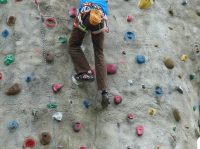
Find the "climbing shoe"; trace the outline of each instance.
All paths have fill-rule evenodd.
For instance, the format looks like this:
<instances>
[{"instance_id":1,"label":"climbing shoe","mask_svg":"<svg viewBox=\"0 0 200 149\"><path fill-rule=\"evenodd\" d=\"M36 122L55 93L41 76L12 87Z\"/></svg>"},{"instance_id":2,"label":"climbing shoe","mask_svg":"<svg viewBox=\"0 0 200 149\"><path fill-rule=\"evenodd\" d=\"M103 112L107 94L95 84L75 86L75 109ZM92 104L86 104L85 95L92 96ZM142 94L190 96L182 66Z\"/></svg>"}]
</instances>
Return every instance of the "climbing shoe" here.
<instances>
[{"instance_id":1,"label":"climbing shoe","mask_svg":"<svg viewBox=\"0 0 200 149\"><path fill-rule=\"evenodd\" d=\"M108 104L110 104L108 94L108 92L102 92L102 100L101 104L102 108L104 108L108 107Z\"/></svg>"},{"instance_id":2,"label":"climbing shoe","mask_svg":"<svg viewBox=\"0 0 200 149\"><path fill-rule=\"evenodd\" d=\"M95 78L93 73L81 73L77 75L75 75L75 79L80 82L89 81L87 82L92 82L96 79Z\"/></svg>"}]
</instances>

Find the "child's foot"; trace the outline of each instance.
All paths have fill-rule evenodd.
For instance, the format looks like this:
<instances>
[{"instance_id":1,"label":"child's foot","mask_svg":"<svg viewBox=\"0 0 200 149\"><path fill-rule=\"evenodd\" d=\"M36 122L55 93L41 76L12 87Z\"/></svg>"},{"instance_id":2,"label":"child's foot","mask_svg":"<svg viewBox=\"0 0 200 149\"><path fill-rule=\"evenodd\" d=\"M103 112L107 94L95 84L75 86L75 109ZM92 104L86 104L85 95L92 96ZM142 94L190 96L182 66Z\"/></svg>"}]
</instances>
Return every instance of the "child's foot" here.
<instances>
[{"instance_id":1,"label":"child's foot","mask_svg":"<svg viewBox=\"0 0 200 149\"><path fill-rule=\"evenodd\" d=\"M102 108L104 108L108 107L108 104L110 104L108 94L108 92L102 92L102 100L101 104Z\"/></svg>"}]
</instances>

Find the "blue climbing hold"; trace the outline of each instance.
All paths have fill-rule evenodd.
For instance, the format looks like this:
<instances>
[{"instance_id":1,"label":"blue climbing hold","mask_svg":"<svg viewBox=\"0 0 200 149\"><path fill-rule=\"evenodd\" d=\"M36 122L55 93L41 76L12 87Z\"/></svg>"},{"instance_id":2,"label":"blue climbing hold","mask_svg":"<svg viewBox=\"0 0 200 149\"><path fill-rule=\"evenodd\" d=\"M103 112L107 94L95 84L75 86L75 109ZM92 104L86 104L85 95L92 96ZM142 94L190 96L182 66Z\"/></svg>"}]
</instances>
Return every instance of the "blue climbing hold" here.
<instances>
[{"instance_id":1,"label":"blue climbing hold","mask_svg":"<svg viewBox=\"0 0 200 149\"><path fill-rule=\"evenodd\" d=\"M126 31L125 34L125 39L128 40L134 40L135 38L135 34L131 31Z\"/></svg>"},{"instance_id":2,"label":"blue climbing hold","mask_svg":"<svg viewBox=\"0 0 200 149\"><path fill-rule=\"evenodd\" d=\"M158 98L159 97L163 96L163 92L161 88L160 87L156 87L155 90L155 94Z\"/></svg>"},{"instance_id":3,"label":"blue climbing hold","mask_svg":"<svg viewBox=\"0 0 200 149\"><path fill-rule=\"evenodd\" d=\"M86 106L87 109L90 105L90 102L88 100L84 100L83 104Z\"/></svg>"},{"instance_id":4,"label":"blue climbing hold","mask_svg":"<svg viewBox=\"0 0 200 149\"><path fill-rule=\"evenodd\" d=\"M31 77L29 76L26 77L26 82L31 82Z\"/></svg>"},{"instance_id":5,"label":"blue climbing hold","mask_svg":"<svg viewBox=\"0 0 200 149\"><path fill-rule=\"evenodd\" d=\"M137 57L135 57L135 61L136 60L138 64L146 62L145 61L145 57L142 55L137 55Z\"/></svg>"},{"instance_id":6,"label":"blue climbing hold","mask_svg":"<svg viewBox=\"0 0 200 149\"><path fill-rule=\"evenodd\" d=\"M2 35L5 39L8 35L8 30L5 29L2 33Z\"/></svg>"},{"instance_id":7,"label":"blue climbing hold","mask_svg":"<svg viewBox=\"0 0 200 149\"><path fill-rule=\"evenodd\" d=\"M9 130L13 132L14 131L18 128L19 124L14 120L10 122L8 127L6 128Z\"/></svg>"}]
</instances>

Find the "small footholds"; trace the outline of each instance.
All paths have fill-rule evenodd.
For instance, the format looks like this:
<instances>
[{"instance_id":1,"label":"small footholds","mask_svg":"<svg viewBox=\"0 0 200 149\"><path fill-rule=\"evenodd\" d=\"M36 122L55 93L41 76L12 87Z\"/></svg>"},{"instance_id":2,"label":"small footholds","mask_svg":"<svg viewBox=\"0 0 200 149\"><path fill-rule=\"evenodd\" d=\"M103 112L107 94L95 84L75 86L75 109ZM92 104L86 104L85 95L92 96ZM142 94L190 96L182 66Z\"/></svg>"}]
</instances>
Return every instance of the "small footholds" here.
<instances>
[{"instance_id":1,"label":"small footholds","mask_svg":"<svg viewBox=\"0 0 200 149\"><path fill-rule=\"evenodd\" d=\"M193 49L194 55L198 56L200 53L200 49L199 51L200 48L198 44L194 44L193 47Z\"/></svg>"},{"instance_id":2,"label":"small footholds","mask_svg":"<svg viewBox=\"0 0 200 149\"><path fill-rule=\"evenodd\" d=\"M133 119L133 114L129 114L127 115L128 119Z\"/></svg>"},{"instance_id":3,"label":"small footholds","mask_svg":"<svg viewBox=\"0 0 200 149\"><path fill-rule=\"evenodd\" d=\"M90 105L90 104L89 100L84 100L83 104L84 104L87 109Z\"/></svg>"},{"instance_id":4,"label":"small footholds","mask_svg":"<svg viewBox=\"0 0 200 149\"><path fill-rule=\"evenodd\" d=\"M194 105L193 107L193 111L195 111L197 109L197 105Z\"/></svg>"},{"instance_id":5,"label":"small footholds","mask_svg":"<svg viewBox=\"0 0 200 149\"><path fill-rule=\"evenodd\" d=\"M35 117L37 112L36 110L33 110L32 113Z\"/></svg>"},{"instance_id":6,"label":"small footholds","mask_svg":"<svg viewBox=\"0 0 200 149\"><path fill-rule=\"evenodd\" d=\"M57 106L57 104L51 104L51 108L56 108ZM47 103L47 105L50 109L50 103Z\"/></svg>"},{"instance_id":7,"label":"small footholds","mask_svg":"<svg viewBox=\"0 0 200 149\"><path fill-rule=\"evenodd\" d=\"M142 88L145 89L146 88L145 85L142 85Z\"/></svg>"},{"instance_id":8,"label":"small footholds","mask_svg":"<svg viewBox=\"0 0 200 149\"><path fill-rule=\"evenodd\" d=\"M155 90L155 94L158 98L159 97L163 96L163 91L160 87L156 87Z\"/></svg>"},{"instance_id":9,"label":"small footholds","mask_svg":"<svg viewBox=\"0 0 200 149\"><path fill-rule=\"evenodd\" d=\"M127 148L128 149L130 149L129 145Z\"/></svg>"},{"instance_id":10,"label":"small footholds","mask_svg":"<svg viewBox=\"0 0 200 149\"><path fill-rule=\"evenodd\" d=\"M34 140L29 138L29 139L26 140L24 144L24 148L30 149L28 148L34 148L36 143L35 142Z\"/></svg>"},{"instance_id":11,"label":"small footholds","mask_svg":"<svg viewBox=\"0 0 200 149\"><path fill-rule=\"evenodd\" d=\"M190 74L190 80L193 80L196 74L192 73L194 74Z\"/></svg>"},{"instance_id":12,"label":"small footholds","mask_svg":"<svg viewBox=\"0 0 200 149\"><path fill-rule=\"evenodd\" d=\"M146 62L145 61L145 57L142 55L137 55L137 57L135 57L136 62L139 64Z\"/></svg>"},{"instance_id":13,"label":"small footholds","mask_svg":"<svg viewBox=\"0 0 200 149\"><path fill-rule=\"evenodd\" d=\"M56 120L60 122L62 119L62 113L60 112L56 112L55 114L54 112L53 118Z\"/></svg>"},{"instance_id":14,"label":"small footholds","mask_svg":"<svg viewBox=\"0 0 200 149\"><path fill-rule=\"evenodd\" d=\"M15 22L16 18L13 16L9 16L7 19L6 17L6 21L7 25L12 26Z\"/></svg>"},{"instance_id":15,"label":"small footholds","mask_svg":"<svg viewBox=\"0 0 200 149\"><path fill-rule=\"evenodd\" d=\"M21 87L20 88L21 85L17 83L14 84L14 85L10 87L6 93L8 95L14 95L20 91Z\"/></svg>"},{"instance_id":16,"label":"small footholds","mask_svg":"<svg viewBox=\"0 0 200 149\"><path fill-rule=\"evenodd\" d=\"M185 61L189 58L188 57L187 55L183 55L182 57L182 61L186 62Z\"/></svg>"},{"instance_id":17,"label":"small footholds","mask_svg":"<svg viewBox=\"0 0 200 149\"><path fill-rule=\"evenodd\" d=\"M63 37L59 37L57 38L61 40L61 43L63 43L67 42L67 38Z\"/></svg>"},{"instance_id":18,"label":"small footholds","mask_svg":"<svg viewBox=\"0 0 200 149\"><path fill-rule=\"evenodd\" d=\"M160 149L160 147L156 147L155 149Z\"/></svg>"},{"instance_id":19,"label":"small footholds","mask_svg":"<svg viewBox=\"0 0 200 149\"><path fill-rule=\"evenodd\" d=\"M173 17L174 14L173 9L171 4L170 6L169 11L169 12Z\"/></svg>"},{"instance_id":20,"label":"small footholds","mask_svg":"<svg viewBox=\"0 0 200 149\"><path fill-rule=\"evenodd\" d=\"M181 74L178 76L181 80L183 76Z\"/></svg>"},{"instance_id":21,"label":"small footholds","mask_svg":"<svg viewBox=\"0 0 200 149\"><path fill-rule=\"evenodd\" d=\"M132 15L128 15L127 18L127 22L131 22L131 21L133 17Z\"/></svg>"},{"instance_id":22,"label":"small footholds","mask_svg":"<svg viewBox=\"0 0 200 149\"><path fill-rule=\"evenodd\" d=\"M116 74L117 70L116 66L113 64L107 64L107 74Z\"/></svg>"},{"instance_id":23,"label":"small footholds","mask_svg":"<svg viewBox=\"0 0 200 149\"><path fill-rule=\"evenodd\" d=\"M153 45L156 47L158 47L158 44L156 43Z\"/></svg>"},{"instance_id":24,"label":"small footholds","mask_svg":"<svg viewBox=\"0 0 200 149\"><path fill-rule=\"evenodd\" d=\"M126 55L126 52L124 51L123 50L122 54Z\"/></svg>"},{"instance_id":25,"label":"small footholds","mask_svg":"<svg viewBox=\"0 0 200 149\"><path fill-rule=\"evenodd\" d=\"M117 104L121 103L122 102L122 98L118 95L114 95L114 103Z\"/></svg>"},{"instance_id":26,"label":"small footholds","mask_svg":"<svg viewBox=\"0 0 200 149\"><path fill-rule=\"evenodd\" d=\"M173 30L173 26L169 26L169 29L172 30Z\"/></svg>"},{"instance_id":27,"label":"small footholds","mask_svg":"<svg viewBox=\"0 0 200 149\"><path fill-rule=\"evenodd\" d=\"M8 127L6 128L12 132L16 130L18 128L19 124L14 120L10 122Z\"/></svg>"},{"instance_id":28,"label":"small footholds","mask_svg":"<svg viewBox=\"0 0 200 149\"><path fill-rule=\"evenodd\" d=\"M0 4L4 4L7 3L7 0L0 0Z\"/></svg>"},{"instance_id":29,"label":"small footholds","mask_svg":"<svg viewBox=\"0 0 200 149\"><path fill-rule=\"evenodd\" d=\"M140 0L139 5L140 10L141 9L145 9L148 8L151 4L151 0Z\"/></svg>"},{"instance_id":30,"label":"small footholds","mask_svg":"<svg viewBox=\"0 0 200 149\"><path fill-rule=\"evenodd\" d=\"M173 108L175 109L172 109L173 114L175 119L176 119L177 122L179 122L181 118L181 115L178 109L177 108Z\"/></svg>"},{"instance_id":31,"label":"small footholds","mask_svg":"<svg viewBox=\"0 0 200 149\"><path fill-rule=\"evenodd\" d=\"M73 127L75 132L79 132L81 129L81 123L79 122L75 122L77 123L74 123Z\"/></svg>"},{"instance_id":32,"label":"small footholds","mask_svg":"<svg viewBox=\"0 0 200 149\"><path fill-rule=\"evenodd\" d=\"M53 84L52 88L54 92L57 92L63 87L59 84Z\"/></svg>"},{"instance_id":33,"label":"small footholds","mask_svg":"<svg viewBox=\"0 0 200 149\"><path fill-rule=\"evenodd\" d=\"M26 76L26 82L31 82L31 77L30 76Z\"/></svg>"},{"instance_id":34,"label":"small footholds","mask_svg":"<svg viewBox=\"0 0 200 149\"><path fill-rule=\"evenodd\" d=\"M189 129L189 127L186 123L185 127L188 129Z\"/></svg>"},{"instance_id":35,"label":"small footholds","mask_svg":"<svg viewBox=\"0 0 200 149\"><path fill-rule=\"evenodd\" d=\"M137 132L138 136L141 136L142 135L144 131L143 126L141 126L141 125L137 127Z\"/></svg>"},{"instance_id":36,"label":"small footholds","mask_svg":"<svg viewBox=\"0 0 200 149\"><path fill-rule=\"evenodd\" d=\"M176 131L176 127L173 127L173 131Z\"/></svg>"},{"instance_id":37,"label":"small footholds","mask_svg":"<svg viewBox=\"0 0 200 149\"><path fill-rule=\"evenodd\" d=\"M16 2L23 1L21 0L13 0Z\"/></svg>"},{"instance_id":38,"label":"small footholds","mask_svg":"<svg viewBox=\"0 0 200 149\"><path fill-rule=\"evenodd\" d=\"M165 66L169 69L173 69L174 67L174 61L170 58L165 58L164 60Z\"/></svg>"},{"instance_id":39,"label":"small footholds","mask_svg":"<svg viewBox=\"0 0 200 149\"><path fill-rule=\"evenodd\" d=\"M125 39L128 40L134 40L135 39L135 35L134 32L130 31L126 31L125 34Z\"/></svg>"},{"instance_id":40,"label":"small footholds","mask_svg":"<svg viewBox=\"0 0 200 149\"><path fill-rule=\"evenodd\" d=\"M177 86L177 91L183 94L183 90L181 86Z\"/></svg>"},{"instance_id":41,"label":"small footholds","mask_svg":"<svg viewBox=\"0 0 200 149\"><path fill-rule=\"evenodd\" d=\"M51 139L51 137L49 133L45 131L46 132L42 132L40 136L40 142L42 145L46 145L46 144L50 143Z\"/></svg>"},{"instance_id":42,"label":"small footholds","mask_svg":"<svg viewBox=\"0 0 200 149\"><path fill-rule=\"evenodd\" d=\"M200 9L198 10L196 11L198 12L196 12L199 17L200 15Z\"/></svg>"},{"instance_id":43,"label":"small footholds","mask_svg":"<svg viewBox=\"0 0 200 149\"><path fill-rule=\"evenodd\" d=\"M150 109L149 112L150 115L153 115L155 111L154 109Z\"/></svg>"},{"instance_id":44,"label":"small footholds","mask_svg":"<svg viewBox=\"0 0 200 149\"><path fill-rule=\"evenodd\" d=\"M5 39L7 37L9 33L8 34L8 30L5 29L2 33L2 35Z\"/></svg>"},{"instance_id":45,"label":"small footholds","mask_svg":"<svg viewBox=\"0 0 200 149\"><path fill-rule=\"evenodd\" d=\"M45 53L46 61L50 62L51 61L52 61L54 57L53 56L51 53L46 51Z\"/></svg>"},{"instance_id":46,"label":"small footholds","mask_svg":"<svg viewBox=\"0 0 200 149\"><path fill-rule=\"evenodd\" d=\"M77 11L75 6L72 6L70 10L68 12L69 16L73 18L75 18L77 14Z\"/></svg>"},{"instance_id":47,"label":"small footholds","mask_svg":"<svg viewBox=\"0 0 200 149\"><path fill-rule=\"evenodd\" d=\"M12 55L7 55L4 59L4 64L6 65L10 65L14 60L14 56Z\"/></svg>"}]
</instances>

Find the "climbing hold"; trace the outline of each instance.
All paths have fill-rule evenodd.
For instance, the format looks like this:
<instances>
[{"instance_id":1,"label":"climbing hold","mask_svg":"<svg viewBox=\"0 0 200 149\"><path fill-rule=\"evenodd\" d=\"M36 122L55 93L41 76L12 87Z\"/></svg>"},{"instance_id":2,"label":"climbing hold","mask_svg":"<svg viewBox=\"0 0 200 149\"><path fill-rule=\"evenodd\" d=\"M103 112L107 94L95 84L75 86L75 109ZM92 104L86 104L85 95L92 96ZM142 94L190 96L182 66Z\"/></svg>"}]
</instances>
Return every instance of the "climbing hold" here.
<instances>
[{"instance_id":1,"label":"climbing hold","mask_svg":"<svg viewBox=\"0 0 200 149\"><path fill-rule=\"evenodd\" d=\"M126 31L125 34L125 39L128 40L134 40L135 38L135 34L131 31Z\"/></svg>"},{"instance_id":2,"label":"climbing hold","mask_svg":"<svg viewBox=\"0 0 200 149\"><path fill-rule=\"evenodd\" d=\"M53 86L52 87L54 92L60 91L59 90L63 87L59 84L53 84Z\"/></svg>"},{"instance_id":3,"label":"climbing hold","mask_svg":"<svg viewBox=\"0 0 200 149\"><path fill-rule=\"evenodd\" d=\"M23 1L21 0L13 0L16 2Z\"/></svg>"},{"instance_id":4,"label":"climbing hold","mask_svg":"<svg viewBox=\"0 0 200 149\"><path fill-rule=\"evenodd\" d=\"M45 51L46 62L47 61L49 62L53 60L53 55L49 52Z\"/></svg>"},{"instance_id":5,"label":"climbing hold","mask_svg":"<svg viewBox=\"0 0 200 149\"><path fill-rule=\"evenodd\" d=\"M122 99L120 96L116 95L114 95L114 100L115 104L117 104L121 103Z\"/></svg>"},{"instance_id":6,"label":"climbing hold","mask_svg":"<svg viewBox=\"0 0 200 149\"><path fill-rule=\"evenodd\" d=\"M56 22L55 19L51 18L47 18L45 21L45 25L49 28L54 28L56 26Z\"/></svg>"},{"instance_id":7,"label":"climbing hold","mask_svg":"<svg viewBox=\"0 0 200 149\"><path fill-rule=\"evenodd\" d=\"M77 11L75 6L72 6L70 10L68 12L69 16L73 18L75 18L77 14Z\"/></svg>"},{"instance_id":8,"label":"climbing hold","mask_svg":"<svg viewBox=\"0 0 200 149\"><path fill-rule=\"evenodd\" d=\"M133 85L133 81L130 79L128 80L127 81L128 86L129 85Z\"/></svg>"},{"instance_id":9,"label":"climbing hold","mask_svg":"<svg viewBox=\"0 0 200 149\"><path fill-rule=\"evenodd\" d=\"M29 76L26 77L26 82L31 82L31 77Z\"/></svg>"},{"instance_id":10,"label":"climbing hold","mask_svg":"<svg viewBox=\"0 0 200 149\"><path fill-rule=\"evenodd\" d=\"M83 146L78 149L86 149L86 146Z\"/></svg>"},{"instance_id":11,"label":"climbing hold","mask_svg":"<svg viewBox=\"0 0 200 149\"><path fill-rule=\"evenodd\" d=\"M196 11L198 12L196 12L199 17L200 15L200 9L198 10Z\"/></svg>"},{"instance_id":12,"label":"climbing hold","mask_svg":"<svg viewBox=\"0 0 200 149\"><path fill-rule=\"evenodd\" d=\"M120 61L120 64L123 65L123 61Z\"/></svg>"},{"instance_id":13,"label":"climbing hold","mask_svg":"<svg viewBox=\"0 0 200 149\"><path fill-rule=\"evenodd\" d=\"M173 17L174 12L173 11L172 5L170 5L169 12Z\"/></svg>"},{"instance_id":14,"label":"climbing hold","mask_svg":"<svg viewBox=\"0 0 200 149\"><path fill-rule=\"evenodd\" d=\"M2 74L0 72L0 81L2 78Z\"/></svg>"},{"instance_id":15,"label":"climbing hold","mask_svg":"<svg viewBox=\"0 0 200 149\"><path fill-rule=\"evenodd\" d=\"M4 4L7 3L7 0L0 0L0 4Z\"/></svg>"},{"instance_id":16,"label":"climbing hold","mask_svg":"<svg viewBox=\"0 0 200 149\"><path fill-rule=\"evenodd\" d=\"M39 50L37 49L35 51L37 54Z\"/></svg>"},{"instance_id":17,"label":"climbing hold","mask_svg":"<svg viewBox=\"0 0 200 149\"><path fill-rule=\"evenodd\" d=\"M173 26L169 26L169 29L173 30Z\"/></svg>"},{"instance_id":18,"label":"climbing hold","mask_svg":"<svg viewBox=\"0 0 200 149\"><path fill-rule=\"evenodd\" d=\"M200 53L200 49L199 51L200 48L198 44L194 44L193 47L193 51L194 55L198 56Z\"/></svg>"},{"instance_id":19,"label":"climbing hold","mask_svg":"<svg viewBox=\"0 0 200 149\"><path fill-rule=\"evenodd\" d=\"M5 39L7 37L9 33L8 34L8 30L5 29L2 33L2 35Z\"/></svg>"},{"instance_id":20,"label":"climbing hold","mask_svg":"<svg viewBox=\"0 0 200 149\"><path fill-rule=\"evenodd\" d=\"M142 88L145 89L145 85L142 85Z\"/></svg>"},{"instance_id":21,"label":"climbing hold","mask_svg":"<svg viewBox=\"0 0 200 149\"><path fill-rule=\"evenodd\" d=\"M137 127L137 132L138 136L141 136L142 135L144 130L143 129L143 125L142 127L141 125Z\"/></svg>"},{"instance_id":22,"label":"climbing hold","mask_svg":"<svg viewBox=\"0 0 200 149\"><path fill-rule=\"evenodd\" d=\"M133 18L132 15L128 15L127 18L127 22L131 22L132 18Z\"/></svg>"},{"instance_id":23,"label":"climbing hold","mask_svg":"<svg viewBox=\"0 0 200 149\"><path fill-rule=\"evenodd\" d=\"M6 93L8 95L13 95L19 92L21 88L21 84L15 83L14 85L10 87Z\"/></svg>"},{"instance_id":24,"label":"climbing hold","mask_svg":"<svg viewBox=\"0 0 200 149\"><path fill-rule=\"evenodd\" d=\"M153 115L154 113L154 109L150 109L149 112L150 115Z\"/></svg>"},{"instance_id":25,"label":"climbing hold","mask_svg":"<svg viewBox=\"0 0 200 149\"><path fill-rule=\"evenodd\" d=\"M182 5L184 5L188 3L190 1L188 0L183 0Z\"/></svg>"},{"instance_id":26,"label":"climbing hold","mask_svg":"<svg viewBox=\"0 0 200 149\"><path fill-rule=\"evenodd\" d=\"M59 146L58 149L63 149L63 146Z\"/></svg>"},{"instance_id":27,"label":"climbing hold","mask_svg":"<svg viewBox=\"0 0 200 149\"><path fill-rule=\"evenodd\" d=\"M182 61L186 61L188 58L188 56L187 55L183 55L182 57Z\"/></svg>"},{"instance_id":28,"label":"climbing hold","mask_svg":"<svg viewBox=\"0 0 200 149\"><path fill-rule=\"evenodd\" d=\"M6 21L7 25L12 26L15 22L16 18L13 16L9 16L7 19L6 17Z\"/></svg>"},{"instance_id":29,"label":"climbing hold","mask_svg":"<svg viewBox=\"0 0 200 149\"><path fill-rule=\"evenodd\" d=\"M142 55L137 55L137 57L135 57L135 61L136 60L138 64L146 62L145 61L145 57Z\"/></svg>"},{"instance_id":30,"label":"climbing hold","mask_svg":"<svg viewBox=\"0 0 200 149\"><path fill-rule=\"evenodd\" d=\"M41 133L40 138L40 142L42 145L46 145L46 144L50 143L51 139L51 137L49 133L45 131Z\"/></svg>"},{"instance_id":31,"label":"climbing hold","mask_svg":"<svg viewBox=\"0 0 200 149\"><path fill-rule=\"evenodd\" d=\"M4 59L4 64L6 65L10 65L14 60L14 56L12 55L7 55Z\"/></svg>"},{"instance_id":32,"label":"climbing hold","mask_svg":"<svg viewBox=\"0 0 200 149\"><path fill-rule=\"evenodd\" d=\"M169 69L173 69L174 67L174 61L170 58L165 58L164 60L165 66Z\"/></svg>"},{"instance_id":33,"label":"climbing hold","mask_svg":"<svg viewBox=\"0 0 200 149\"><path fill-rule=\"evenodd\" d=\"M189 129L189 127L186 123L185 127Z\"/></svg>"},{"instance_id":34,"label":"climbing hold","mask_svg":"<svg viewBox=\"0 0 200 149\"><path fill-rule=\"evenodd\" d=\"M198 127L200 127L200 119L198 119Z\"/></svg>"},{"instance_id":35,"label":"climbing hold","mask_svg":"<svg viewBox=\"0 0 200 149\"><path fill-rule=\"evenodd\" d=\"M67 42L67 39L64 37L59 37L57 38L61 40L61 43L63 43Z\"/></svg>"},{"instance_id":36,"label":"climbing hold","mask_svg":"<svg viewBox=\"0 0 200 149\"><path fill-rule=\"evenodd\" d=\"M177 122L179 122L181 118L181 116L179 110L177 108L173 108L175 109L172 109L173 114Z\"/></svg>"},{"instance_id":37,"label":"climbing hold","mask_svg":"<svg viewBox=\"0 0 200 149\"><path fill-rule=\"evenodd\" d=\"M181 86L177 86L177 90L181 93L183 94L183 90Z\"/></svg>"},{"instance_id":38,"label":"climbing hold","mask_svg":"<svg viewBox=\"0 0 200 149\"><path fill-rule=\"evenodd\" d=\"M160 147L156 147L155 149L160 149Z\"/></svg>"},{"instance_id":39,"label":"climbing hold","mask_svg":"<svg viewBox=\"0 0 200 149\"><path fill-rule=\"evenodd\" d=\"M193 111L195 111L197 109L197 105L194 105L193 107Z\"/></svg>"},{"instance_id":40,"label":"climbing hold","mask_svg":"<svg viewBox=\"0 0 200 149\"><path fill-rule=\"evenodd\" d=\"M81 128L81 123L77 122L75 123L74 123L73 127L75 132L79 132Z\"/></svg>"},{"instance_id":41,"label":"climbing hold","mask_svg":"<svg viewBox=\"0 0 200 149\"><path fill-rule=\"evenodd\" d=\"M190 74L190 80L193 80L196 74L192 73L194 74Z\"/></svg>"},{"instance_id":42,"label":"climbing hold","mask_svg":"<svg viewBox=\"0 0 200 149\"><path fill-rule=\"evenodd\" d=\"M57 104L51 104L51 108L56 108L57 106ZM50 103L47 103L47 105L50 109Z\"/></svg>"},{"instance_id":43,"label":"climbing hold","mask_svg":"<svg viewBox=\"0 0 200 149\"><path fill-rule=\"evenodd\" d=\"M199 102L199 112L200 110L200 100Z\"/></svg>"},{"instance_id":44,"label":"climbing hold","mask_svg":"<svg viewBox=\"0 0 200 149\"><path fill-rule=\"evenodd\" d=\"M10 122L9 123L9 124L7 128L9 130L12 132L16 130L18 128L19 124L14 120Z\"/></svg>"},{"instance_id":45,"label":"climbing hold","mask_svg":"<svg viewBox=\"0 0 200 149\"><path fill-rule=\"evenodd\" d=\"M158 47L158 44L156 43L153 45L156 47Z\"/></svg>"},{"instance_id":46,"label":"climbing hold","mask_svg":"<svg viewBox=\"0 0 200 149\"><path fill-rule=\"evenodd\" d=\"M182 79L182 75L180 73L179 78Z\"/></svg>"},{"instance_id":47,"label":"climbing hold","mask_svg":"<svg viewBox=\"0 0 200 149\"><path fill-rule=\"evenodd\" d=\"M28 148L34 148L36 143L35 142L34 140L29 138L29 139L26 140L24 144L24 148L30 149Z\"/></svg>"},{"instance_id":48,"label":"climbing hold","mask_svg":"<svg viewBox=\"0 0 200 149\"><path fill-rule=\"evenodd\" d=\"M173 127L173 130L176 131L176 127Z\"/></svg>"},{"instance_id":49,"label":"climbing hold","mask_svg":"<svg viewBox=\"0 0 200 149\"><path fill-rule=\"evenodd\" d=\"M139 7L140 9L144 9L148 8L151 4L151 0L140 0Z\"/></svg>"},{"instance_id":50,"label":"climbing hold","mask_svg":"<svg viewBox=\"0 0 200 149\"><path fill-rule=\"evenodd\" d=\"M116 66L113 64L107 64L107 74L116 74L117 70Z\"/></svg>"},{"instance_id":51,"label":"climbing hold","mask_svg":"<svg viewBox=\"0 0 200 149\"><path fill-rule=\"evenodd\" d=\"M128 119L133 119L133 114L129 114L127 115Z\"/></svg>"},{"instance_id":52,"label":"climbing hold","mask_svg":"<svg viewBox=\"0 0 200 149\"><path fill-rule=\"evenodd\" d=\"M83 104L84 104L87 109L90 105L90 102L88 100L84 100Z\"/></svg>"},{"instance_id":53,"label":"climbing hold","mask_svg":"<svg viewBox=\"0 0 200 149\"><path fill-rule=\"evenodd\" d=\"M123 50L122 54L126 55L126 52L124 51Z\"/></svg>"},{"instance_id":54,"label":"climbing hold","mask_svg":"<svg viewBox=\"0 0 200 149\"><path fill-rule=\"evenodd\" d=\"M195 134L198 138L200 134L199 131L199 127L195 128Z\"/></svg>"},{"instance_id":55,"label":"climbing hold","mask_svg":"<svg viewBox=\"0 0 200 149\"><path fill-rule=\"evenodd\" d=\"M156 87L155 90L155 94L158 98L159 97L163 96L163 91L160 87Z\"/></svg>"},{"instance_id":56,"label":"climbing hold","mask_svg":"<svg viewBox=\"0 0 200 149\"><path fill-rule=\"evenodd\" d=\"M54 112L53 118L56 120L60 122L62 119L62 113L60 112L56 112L55 114Z\"/></svg>"}]
</instances>

